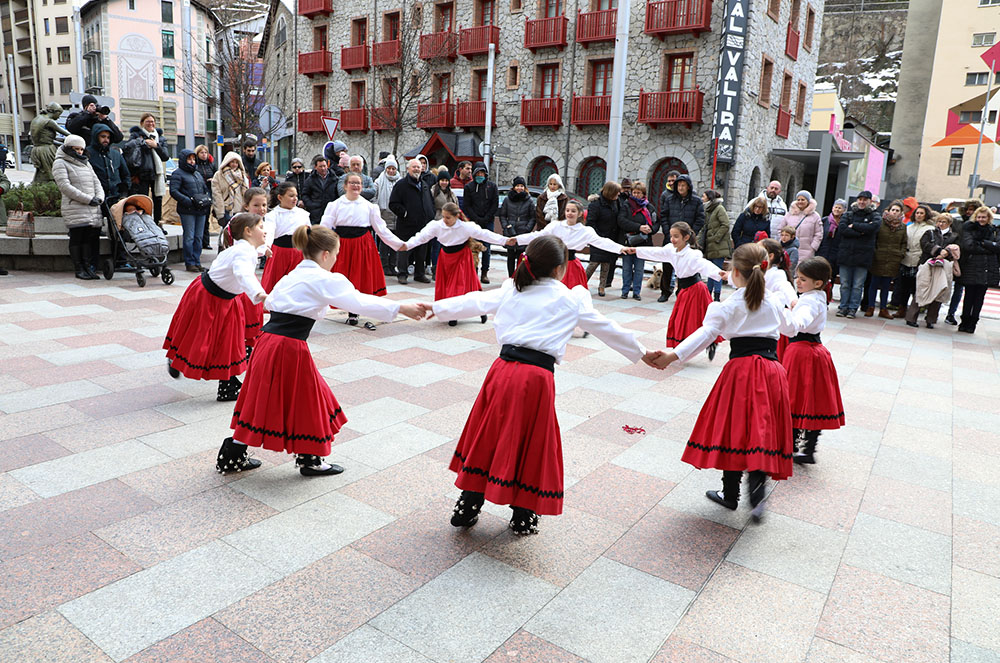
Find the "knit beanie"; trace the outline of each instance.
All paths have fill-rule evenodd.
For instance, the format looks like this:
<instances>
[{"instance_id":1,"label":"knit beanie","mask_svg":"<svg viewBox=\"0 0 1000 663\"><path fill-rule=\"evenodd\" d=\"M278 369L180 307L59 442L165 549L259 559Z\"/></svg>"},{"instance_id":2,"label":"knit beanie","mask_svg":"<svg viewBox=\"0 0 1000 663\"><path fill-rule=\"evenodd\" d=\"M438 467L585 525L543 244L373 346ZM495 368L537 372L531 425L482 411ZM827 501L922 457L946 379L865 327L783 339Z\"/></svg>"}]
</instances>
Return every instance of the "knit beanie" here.
<instances>
[{"instance_id":1,"label":"knit beanie","mask_svg":"<svg viewBox=\"0 0 1000 663\"><path fill-rule=\"evenodd\" d=\"M81 148L86 148L86 142L83 137L73 134L65 137L64 142L64 146L74 148L78 147Z\"/></svg>"},{"instance_id":2,"label":"knit beanie","mask_svg":"<svg viewBox=\"0 0 1000 663\"><path fill-rule=\"evenodd\" d=\"M443 166L441 166L438 171L437 176L437 181L447 180L450 181L451 177L448 170Z\"/></svg>"},{"instance_id":3,"label":"knit beanie","mask_svg":"<svg viewBox=\"0 0 1000 663\"><path fill-rule=\"evenodd\" d=\"M800 191L796 193L796 198L800 196L805 197L808 202L812 202L813 200L811 193L805 190Z\"/></svg>"},{"instance_id":4,"label":"knit beanie","mask_svg":"<svg viewBox=\"0 0 1000 663\"><path fill-rule=\"evenodd\" d=\"M95 104L99 103L94 95L87 94L82 97L81 102L81 106L84 110L91 104Z\"/></svg>"},{"instance_id":5,"label":"knit beanie","mask_svg":"<svg viewBox=\"0 0 1000 663\"><path fill-rule=\"evenodd\" d=\"M522 185L526 186L526 181L524 177L520 176L516 176L513 180L512 186Z\"/></svg>"}]
</instances>

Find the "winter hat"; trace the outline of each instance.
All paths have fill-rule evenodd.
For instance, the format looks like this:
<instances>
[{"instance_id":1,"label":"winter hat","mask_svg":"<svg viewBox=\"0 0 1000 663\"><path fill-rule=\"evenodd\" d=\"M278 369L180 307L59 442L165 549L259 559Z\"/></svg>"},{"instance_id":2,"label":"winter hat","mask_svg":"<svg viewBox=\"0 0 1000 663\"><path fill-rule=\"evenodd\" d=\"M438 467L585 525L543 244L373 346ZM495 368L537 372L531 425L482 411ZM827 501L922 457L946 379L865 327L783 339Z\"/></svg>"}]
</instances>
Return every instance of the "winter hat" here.
<instances>
[{"instance_id":1,"label":"winter hat","mask_svg":"<svg viewBox=\"0 0 1000 663\"><path fill-rule=\"evenodd\" d=\"M867 190L863 190L857 195L857 199L866 198L870 200L872 199L872 194L871 192Z\"/></svg>"},{"instance_id":2,"label":"winter hat","mask_svg":"<svg viewBox=\"0 0 1000 663\"><path fill-rule=\"evenodd\" d=\"M450 181L451 177L446 167L442 166L438 170L437 177L437 181L447 180Z\"/></svg>"},{"instance_id":3,"label":"winter hat","mask_svg":"<svg viewBox=\"0 0 1000 663\"><path fill-rule=\"evenodd\" d=\"M344 153L340 157L338 164L341 168L349 168L350 158L348 154Z\"/></svg>"},{"instance_id":4,"label":"winter hat","mask_svg":"<svg viewBox=\"0 0 1000 663\"><path fill-rule=\"evenodd\" d=\"M87 94L82 97L81 102L81 107L84 109L91 104L98 104L97 98L93 95Z\"/></svg>"},{"instance_id":5,"label":"winter hat","mask_svg":"<svg viewBox=\"0 0 1000 663\"><path fill-rule=\"evenodd\" d=\"M391 167L399 168L398 163L396 159L392 154L388 154L384 160L384 164L385 168Z\"/></svg>"},{"instance_id":6,"label":"winter hat","mask_svg":"<svg viewBox=\"0 0 1000 663\"><path fill-rule=\"evenodd\" d=\"M520 176L517 176L513 179L512 186L523 185L527 186L526 185L526 181L524 177Z\"/></svg>"},{"instance_id":7,"label":"winter hat","mask_svg":"<svg viewBox=\"0 0 1000 663\"><path fill-rule=\"evenodd\" d=\"M754 242L758 242L765 239L769 238L768 232L762 230L757 232L754 236Z\"/></svg>"},{"instance_id":8,"label":"winter hat","mask_svg":"<svg viewBox=\"0 0 1000 663\"><path fill-rule=\"evenodd\" d=\"M72 135L66 136L63 143L65 147L75 148L77 147L82 148L86 148L86 142L83 137L74 134Z\"/></svg>"},{"instance_id":9,"label":"winter hat","mask_svg":"<svg viewBox=\"0 0 1000 663\"><path fill-rule=\"evenodd\" d=\"M804 197L808 202L812 202L813 200L811 193L805 190L802 190L796 193L796 199L800 196Z\"/></svg>"},{"instance_id":10,"label":"winter hat","mask_svg":"<svg viewBox=\"0 0 1000 663\"><path fill-rule=\"evenodd\" d=\"M379 161L384 160L388 157L390 156L390 152L384 151L380 151L379 156Z\"/></svg>"}]
</instances>

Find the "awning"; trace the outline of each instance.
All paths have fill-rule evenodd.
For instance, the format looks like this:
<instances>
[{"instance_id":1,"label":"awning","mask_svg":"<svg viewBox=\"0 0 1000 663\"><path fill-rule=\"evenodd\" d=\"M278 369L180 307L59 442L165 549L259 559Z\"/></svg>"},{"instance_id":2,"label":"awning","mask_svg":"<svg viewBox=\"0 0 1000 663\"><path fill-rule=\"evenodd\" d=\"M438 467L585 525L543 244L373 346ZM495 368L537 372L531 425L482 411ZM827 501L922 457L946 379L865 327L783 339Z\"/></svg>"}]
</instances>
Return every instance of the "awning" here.
<instances>
[{"instance_id":1,"label":"awning","mask_svg":"<svg viewBox=\"0 0 1000 663\"><path fill-rule=\"evenodd\" d=\"M777 149L771 151L771 155L781 157L807 165L818 167L821 155L821 149L814 149L807 148L803 149ZM865 154L861 152L843 152L836 150L832 150L830 157L831 166L845 165L854 160L863 159Z\"/></svg>"},{"instance_id":2,"label":"awning","mask_svg":"<svg viewBox=\"0 0 1000 663\"><path fill-rule=\"evenodd\" d=\"M415 158L419 154L428 154L443 148L456 161L475 161L482 160L483 156L479 149L479 144L484 140L474 132L458 132L436 131L430 135L428 140L420 146L403 152L403 157L407 159Z\"/></svg>"}]
</instances>

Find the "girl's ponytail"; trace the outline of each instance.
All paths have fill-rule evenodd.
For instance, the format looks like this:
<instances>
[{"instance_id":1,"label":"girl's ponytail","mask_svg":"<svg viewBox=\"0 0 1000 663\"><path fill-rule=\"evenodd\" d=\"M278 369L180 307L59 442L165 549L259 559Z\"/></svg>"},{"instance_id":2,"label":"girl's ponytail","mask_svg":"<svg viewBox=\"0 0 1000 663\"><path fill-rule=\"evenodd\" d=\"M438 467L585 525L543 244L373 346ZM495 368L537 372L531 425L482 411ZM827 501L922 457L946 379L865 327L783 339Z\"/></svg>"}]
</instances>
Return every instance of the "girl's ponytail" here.
<instances>
[{"instance_id":1,"label":"girl's ponytail","mask_svg":"<svg viewBox=\"0 0 1000 663\"><path fill-rule=\"evenodd\" d=\"M761 241L760 243L768 255L770 261L770 256L774 256L774 263L769 267L775 267L783 271L789 282L794 282L793 276L790 271L790 264L788 256L781 244L776 239L768 238Z\"/></svg>"},{"instance_id":2,"label":"girl's ponytail","mask_svg":"<svg viewBox=\"0 0 1000 663\"><path fill-rule=\"evenodd\" d=\"M767 261L768 255L763 246L755 243L750 243L739 246L734 252L732 259L733 270L738 270L747 283L744 289L744 300L749 310L754 311L759 309L765 297L766 291L766 281L764 273L768 267Z\"/></svg>"}]
</instances>

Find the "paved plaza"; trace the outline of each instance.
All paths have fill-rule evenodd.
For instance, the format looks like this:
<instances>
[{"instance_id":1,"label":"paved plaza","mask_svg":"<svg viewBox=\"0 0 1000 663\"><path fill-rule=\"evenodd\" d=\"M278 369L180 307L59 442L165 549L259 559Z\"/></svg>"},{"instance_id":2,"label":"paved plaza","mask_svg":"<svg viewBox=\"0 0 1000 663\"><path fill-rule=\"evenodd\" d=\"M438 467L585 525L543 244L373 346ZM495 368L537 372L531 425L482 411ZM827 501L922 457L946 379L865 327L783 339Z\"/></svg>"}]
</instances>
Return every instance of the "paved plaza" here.
<instances>
[{"instance_id":1,"label":"paved plaza","mask_svg":"<svg viewBox=\"0 0 1000 663\"><path fill-rule=\"evenodd\" d=\"M839 370L849 426L821 437L817 462L773 488L764 522L751 524L748 504L731 513L705 499L704 490L719 487L720 472L695 470L680 461L685 440L729 350L660 372L628 362L593 338L574 338L556 375L566 474L565 513L540 519L540 535L518 539L507 528L509 509L487 505L478 525L466 532L447 523L457 491L446 465L487 369L499 353L491 324L394 321L373 332L346 326L339 311L315 326L309 345L349 418L330 457L348 469L337 477L303 478L286 455L257 451L265 466L251 473L220 476L213 469L216 451L227 432L233 404L215 402L216 383L169 379L161 345L170 317L191 276L178 271L176 285L139 288L126 274L101 282L78 282L66 274L21 273L0 280L0 662L160 662L406 663L631 662L981 663L1000 660L1000 379L994 347L1000 342L1000 321L985 319L974 337L948 327L911 329L896 320L831 318L823 335ZM646 288L642 302L595 297L595 306L660 349L671 309ZM428 301L434 287L393 283L390 297Z\"/></svg>"}]
</instances>

